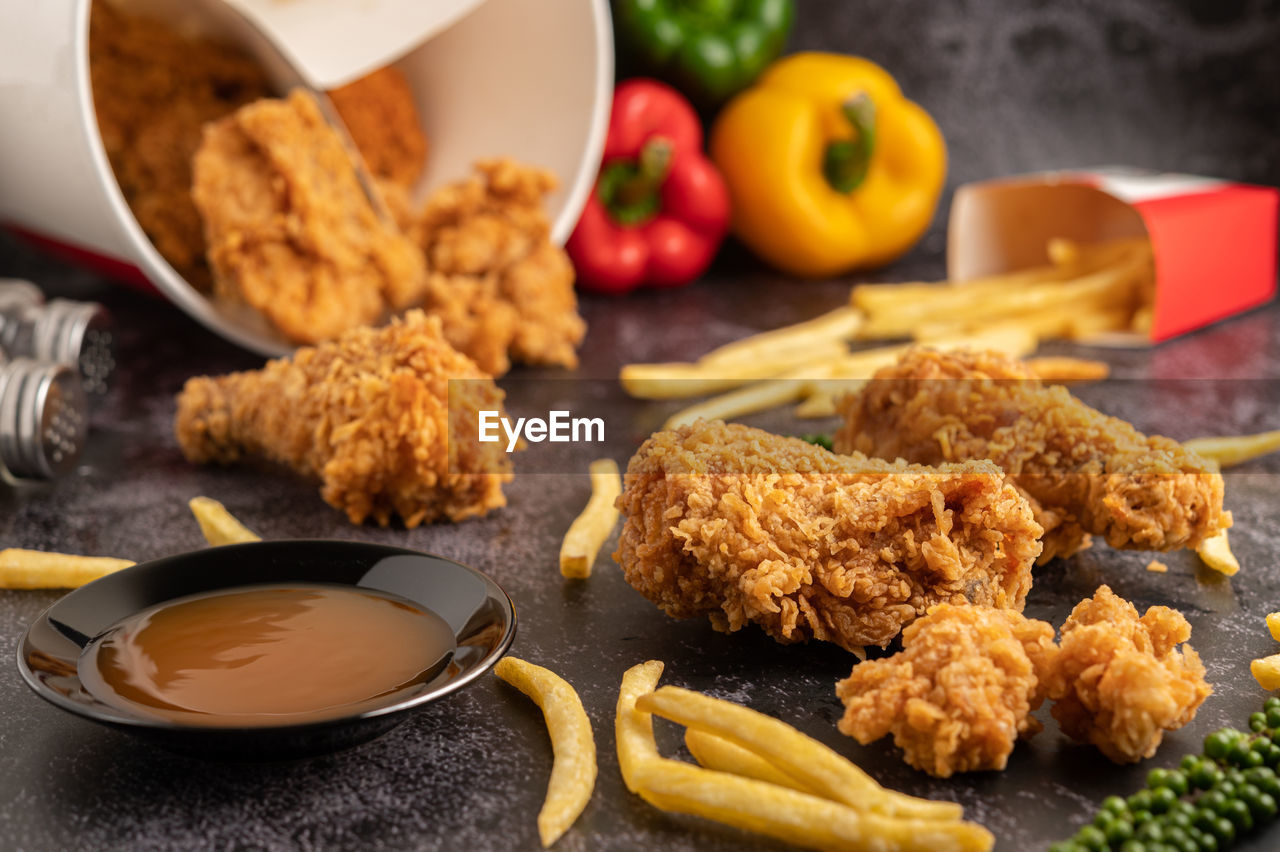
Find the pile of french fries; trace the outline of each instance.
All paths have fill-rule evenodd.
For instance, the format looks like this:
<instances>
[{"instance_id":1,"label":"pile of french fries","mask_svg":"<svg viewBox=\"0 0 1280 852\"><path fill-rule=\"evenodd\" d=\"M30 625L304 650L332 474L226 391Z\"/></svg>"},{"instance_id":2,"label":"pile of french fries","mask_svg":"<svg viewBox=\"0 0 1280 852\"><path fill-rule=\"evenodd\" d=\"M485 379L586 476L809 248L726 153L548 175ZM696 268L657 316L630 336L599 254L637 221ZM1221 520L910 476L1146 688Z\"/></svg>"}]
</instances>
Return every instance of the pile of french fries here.
<instances>
[{"instance_id":1,"label":"pile of french fries","mask_svg":"<svg viewBox=\"0 0 1280 852\"><path fill-rule=\"evenodd\" d=\"M1150 243L1144 238L1087 243L1055 238L1047 244L1048 265L956 283L861 285L854 288L851 302L867 317L859 333L863 339L910 337L921 342L978 331L997 323L1023 327L1040 339L1069 339L1095 342L1115 333L1146 334L1151 327L1154 292L1154 268Z\"/></svg>"},{"instance_id":2,"label":"pile of french fries","mask_svg":"<svg viewBox=\"0 0 1280 852\"><path fill-rule=\"evenodd\" d=\"M1150 244L1144 239L1127 239L1087 245L1056 238L1046 246L1050 262L1045 266L958 283L915 283L856 286L850 304L805 322L752 336L723 346L692 362L634 364L623 367L619 380L631 396L654 400L718 395L676 413L664 424L669 428L700 419L729 419L799 401L797 417L825 417L833 414L835 397L854 390L877 370L894 362L910 344L902 343L850 351L851 342L909 340L943 350L990 349L1021 358L1034 351L1042 340L1060 338L1097 342L1117 333L1141 334L1150 329L1154 274ZM1046 382L1097 381L1108 374L1105 363L1071 358L1032 359L1031 365Z\"/></svg>"},{"instance_id":3,"label":"pile of french fries","mask_svg":"<svg viewBox=\"0 0 1280 852\"><path fill-rule=\"evenodd\" d=\"M955 803L914 798L882 787L858 767L824 745L779 720L734 703L674 687L656 688L664 666L660 661L645 662L630 669L624 674L617 705L615 727L619 764L627 788L662 810L695 815L762 834L802 847L826 850L899 850L903 852L974 852L991 849L995 837L980 825L962 820L963 809ZM653 714L687 726L686 743L701 766L661 756L653 734Z\"/></svg>"}]
</instances>

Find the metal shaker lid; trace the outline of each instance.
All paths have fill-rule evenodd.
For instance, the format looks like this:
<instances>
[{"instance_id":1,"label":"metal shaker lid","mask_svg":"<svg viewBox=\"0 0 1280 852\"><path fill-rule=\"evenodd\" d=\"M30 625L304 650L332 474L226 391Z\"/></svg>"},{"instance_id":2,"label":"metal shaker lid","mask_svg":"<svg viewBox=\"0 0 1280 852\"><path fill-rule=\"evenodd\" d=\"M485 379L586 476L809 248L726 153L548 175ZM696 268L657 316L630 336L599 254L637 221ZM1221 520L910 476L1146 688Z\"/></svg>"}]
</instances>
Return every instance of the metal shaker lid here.
<instances>
[{"instance_id":1,"label":"metal shaker lid","mask_svg":"<svg viewBox=\"0 0 1280 852\"><path fill-rule=\"evenodd\" d=\"M88 405L79 375L72 367L22 358L13 361L0 369L0 461L15 477L50 479L69 473L79 461L85 445L88 431Z\"/></svg>"},{"instance_id":2,"label":"metal shaker lid","mask_svg":"<svg viewBox=\"0 0 1280 852\"><path fill-rule=\"evenodd\" d=\"M109 313L99 304L61 299L50 300L36 320L32 332L32 345L30 354L36 359L78 366L86 393L104 393L107 388L107 381L115 367L114 336L111 329Z\"/></svg>"}]
</instances>

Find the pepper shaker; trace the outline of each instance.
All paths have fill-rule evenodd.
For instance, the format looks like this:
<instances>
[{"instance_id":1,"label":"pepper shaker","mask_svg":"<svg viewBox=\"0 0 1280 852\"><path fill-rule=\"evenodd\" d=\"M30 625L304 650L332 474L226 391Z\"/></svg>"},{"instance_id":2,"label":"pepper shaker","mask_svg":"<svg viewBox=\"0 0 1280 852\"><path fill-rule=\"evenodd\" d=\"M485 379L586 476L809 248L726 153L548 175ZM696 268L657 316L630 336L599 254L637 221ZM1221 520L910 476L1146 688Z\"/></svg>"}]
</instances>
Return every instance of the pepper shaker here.
<instances>
[{"instance_id":1,"label":"pepper shaker","mask_svg":"<svg viewBox=\"0 0 1280 852\"><path fill-rule=\"evenodd\" d=\"M21 358L6 363L0 354L0 469L14 477L26 479L51 479L73 471L83 451L88 431L88 404L79 375L70 366Z\"/></svg>"},{"instance_id":2,"label":"pepper shaker","mask_svg":"<svg viewBox=\"0 0 1280 852\"><path fill-rule=\"evenodd\" d=\"M114 340L107 311L96 303L57 299L46 302L40 290L28 282L11 279L0 280L0 348L12 358L25 357L73 366L79 369L85 391L96 394L106 391L107 381L115 366Z\"/></svg>"}]
</instances>

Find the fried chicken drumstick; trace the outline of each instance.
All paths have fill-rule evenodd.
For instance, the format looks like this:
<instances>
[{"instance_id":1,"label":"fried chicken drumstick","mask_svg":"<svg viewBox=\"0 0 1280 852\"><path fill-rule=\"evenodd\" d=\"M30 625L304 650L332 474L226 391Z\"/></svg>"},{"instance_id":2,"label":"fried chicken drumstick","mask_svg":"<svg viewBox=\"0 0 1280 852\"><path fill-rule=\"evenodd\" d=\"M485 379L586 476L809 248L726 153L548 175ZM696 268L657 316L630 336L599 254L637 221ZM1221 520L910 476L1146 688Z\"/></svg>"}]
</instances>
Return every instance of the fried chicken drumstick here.
<instances>
[{"instance_id":1,"label":"fried chicken drumstick","mask_svg":"<svg viewBox=\"0 0 1280 852\"><path fill-rule=\"evenodd\" d=\"M844 422L834 441L835 450L926 464L988 459L1005 470L1014 484L1030 499L1045 533L1040 563L1086 548L1093 533L1117 548L1164 550L1192 547L1231 524L1230 513L1223 511L1223 480L1209 462L1169 438L1143 435L1126 421L1104 415L1072 396L1063 386L1045 386L1023 363L995 352L939 352L917 347L904 354L896 365L883 369L860 391L845 397L838 406Z\"/></svg>"},{"instance_id":2,"label":"fried chicken drumstick","mask_svg":"<svg viewBox=\"0 0 1280 852\"><path fill-rule=\"evenodd\" d=\"M956 772L1003 769L1018 739L1032 736L1043 727L1030 715L1042 704L1047 691L1041 680L1058 653L1051 624L1027 618L1014 611L981 606L940 604L904 629L902 651L890 657L856 664L849 678L839 682L835 690L847 707L838 728L864 745L892 733L908 764L937 777L947 777Z\"/></svg>"},{"instance_id":3,"label":"fried chicken drumstick","mask_svg":"<svg viewBox=\"0 0 1280 852\"><path fill-rule=\"evenodd\" d=\"M651 436L631 460L618 504L625 520L615 555L629 583L673 617L708 615L716 628L729 633L753 622L781 642L823 639L849 649L888 644L906 625L937 603L977 603L1020 610L1030 585L1030 566L1039 552L1040 529L1028 505L992 463L976 462L931 468L835 454L805 442L738 425L702 421Z\"/></svg>"},{"instance_id":4,"label":"fried chicken drumstick","mask_svg":"<svg viewBox=\"0 0 1280 852\"><path fill-rule=\"evenodd\" d=\"M231 464L253 456L279 462L322 481L322 498L358 524L370 516L384 526L397 514L407 527L443 519L458 521L506 504L500 486L511 479L509 459L498 443L478 443L477 410L501 410L503 395L490 378L443 339L439 320L414 311L384 327L354 329L335 341L297 350L291 359L272 360L261 370L189 379L179 397L174 431L184 454L191 462Z\"/></svg>"}]
</instances>

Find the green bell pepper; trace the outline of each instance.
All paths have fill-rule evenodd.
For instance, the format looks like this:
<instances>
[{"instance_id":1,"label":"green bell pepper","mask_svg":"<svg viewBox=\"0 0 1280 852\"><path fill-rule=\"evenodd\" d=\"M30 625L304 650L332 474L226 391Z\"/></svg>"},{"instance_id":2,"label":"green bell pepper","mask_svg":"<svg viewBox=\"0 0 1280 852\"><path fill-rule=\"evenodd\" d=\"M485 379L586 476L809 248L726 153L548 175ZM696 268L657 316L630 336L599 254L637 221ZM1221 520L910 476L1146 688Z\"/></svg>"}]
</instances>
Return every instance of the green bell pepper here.
<instances>
[{"instance_id":1,"label":"green bell pepper","mask_svg":"<svg viewBox=\"0 0 1280 852\"><path fill-rule=\"evenodd\" d=\"M749 85L780 53L793 21L795 8L794 0L614 0L615 35L622 53L638 70L669 82L701 106L712 108Z\"/></svg>"}]
</instances>

